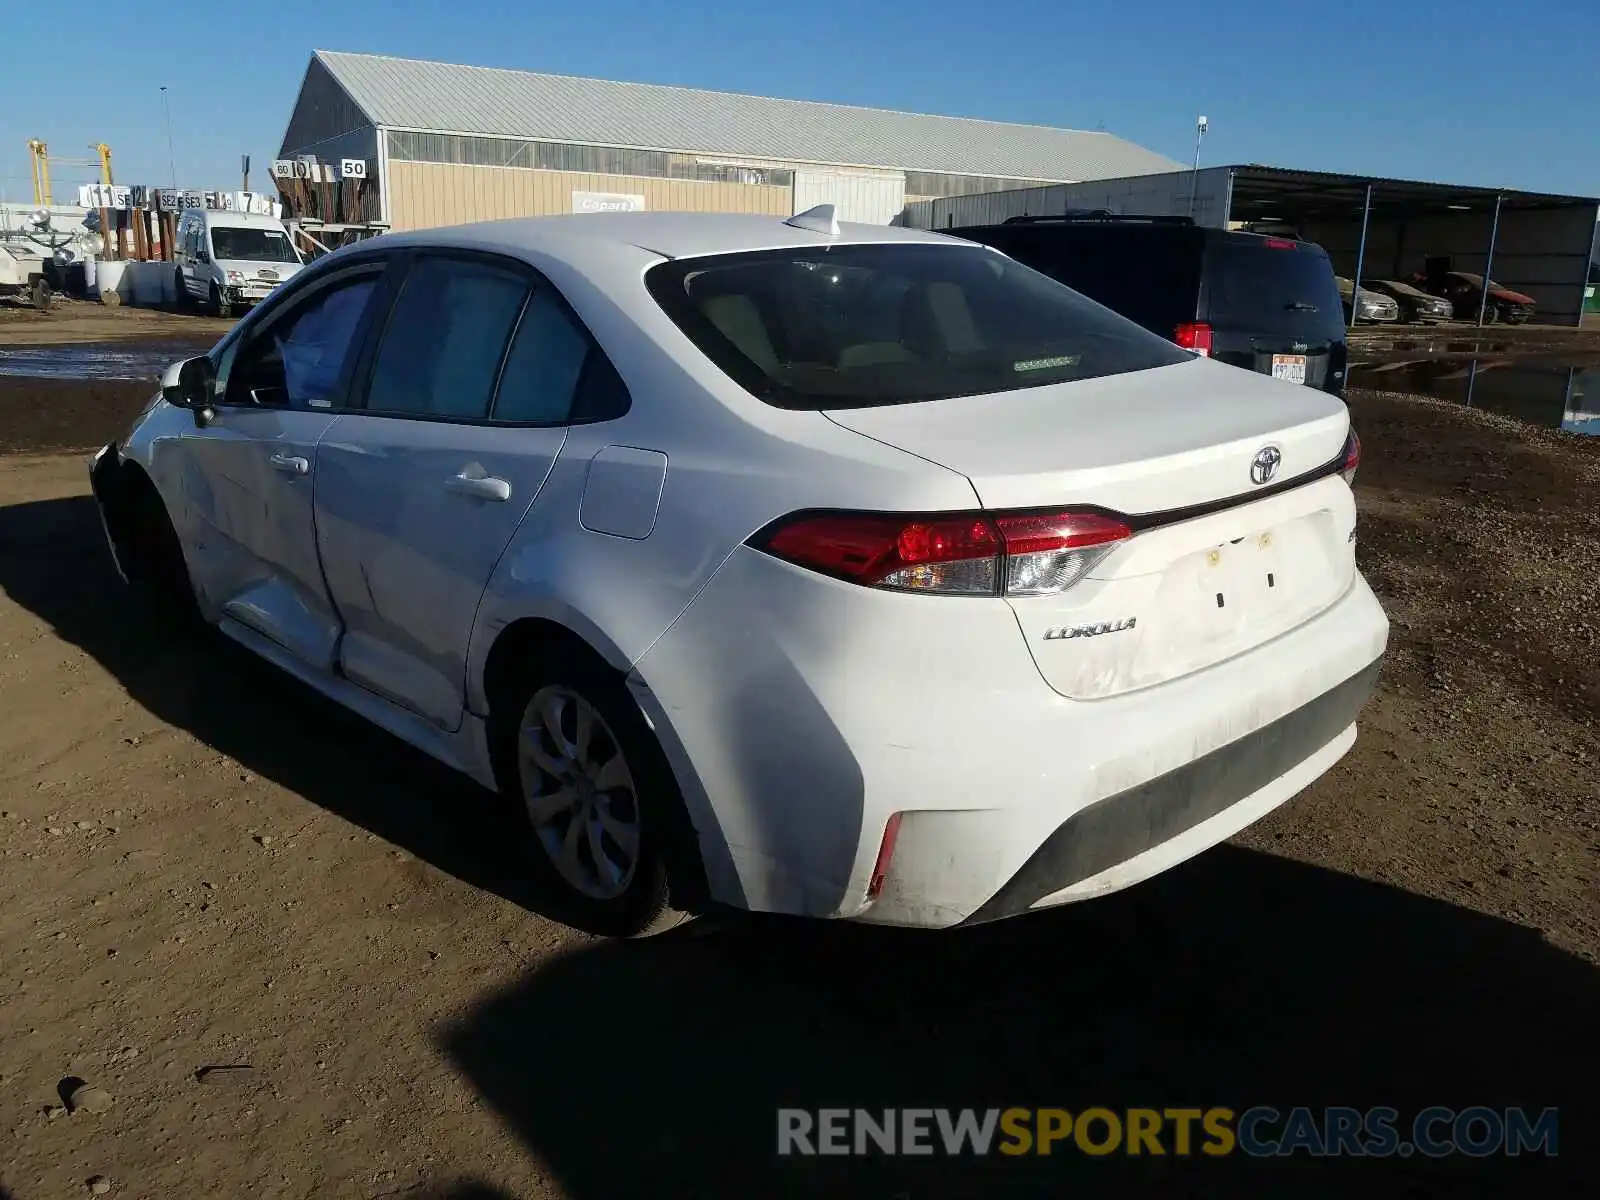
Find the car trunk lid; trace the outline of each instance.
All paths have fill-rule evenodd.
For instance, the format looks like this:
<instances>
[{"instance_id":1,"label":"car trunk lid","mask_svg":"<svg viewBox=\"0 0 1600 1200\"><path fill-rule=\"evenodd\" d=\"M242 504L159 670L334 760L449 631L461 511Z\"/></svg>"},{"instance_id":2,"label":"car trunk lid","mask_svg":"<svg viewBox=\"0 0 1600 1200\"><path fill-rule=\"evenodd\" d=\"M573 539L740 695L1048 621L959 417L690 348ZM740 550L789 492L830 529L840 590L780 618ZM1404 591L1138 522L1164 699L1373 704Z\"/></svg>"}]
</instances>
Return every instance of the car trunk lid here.
<instances>
[{"instance_id":1,"label":"car trunk lid","mask_svg":"<svg viewBox=\"0 0 1600 1200\"><path fill-rule=\"evenodd\" d=\"M1310 619L1344 593L1353 574L1353 498L1331 466L1339 463L1349 430L1348 411L1333 397L1198 360L1176 366L995 395L828 412L841 425L962 473L970 480L983 507L992 511L1098 509L1124 515L1134 532L1097 562L1077 584L1058 594L1010 597L1022 633L1046 682L1064 695L1083 700L1111 696L1170 680L1246 651Z\"/></svg>"}]
</instances>

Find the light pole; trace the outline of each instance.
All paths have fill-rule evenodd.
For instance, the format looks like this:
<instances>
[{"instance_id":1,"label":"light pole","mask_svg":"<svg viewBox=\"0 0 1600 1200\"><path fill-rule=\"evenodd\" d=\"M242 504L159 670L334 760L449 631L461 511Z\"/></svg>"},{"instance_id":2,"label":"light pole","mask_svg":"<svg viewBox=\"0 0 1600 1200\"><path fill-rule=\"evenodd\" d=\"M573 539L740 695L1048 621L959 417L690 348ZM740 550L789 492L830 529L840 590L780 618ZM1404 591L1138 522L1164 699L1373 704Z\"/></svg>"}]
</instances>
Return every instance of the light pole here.
<instances>
[{"instance_id":1,"label":"light pole","mask_svg":"<svg viewBox=\"0 0 1600 1200\"><path fill-rule=\"evenodd\" d=\"M162 85L162 113L166 118L166 168L173 177L173 191L178 190L178 159L173 154L173 111L166 101L166 86ZM1194 154L1199 154L1197 149Z\"/></svg>"},{"instance_id":2,"label":"light pole","mask_svg":"<svg viewBox=\"0 0 1600 1200\"><path fill-rule=\"evenodd\" d=\"M1197 120L1197 133L1191 184L1191 193L1189 201L1189 217L1193 218L1195 208L1198 179L1198 173L1202 140L1208 128L1208 121L1206 115L1200 115Z\"/></svg>"}]
</instances>

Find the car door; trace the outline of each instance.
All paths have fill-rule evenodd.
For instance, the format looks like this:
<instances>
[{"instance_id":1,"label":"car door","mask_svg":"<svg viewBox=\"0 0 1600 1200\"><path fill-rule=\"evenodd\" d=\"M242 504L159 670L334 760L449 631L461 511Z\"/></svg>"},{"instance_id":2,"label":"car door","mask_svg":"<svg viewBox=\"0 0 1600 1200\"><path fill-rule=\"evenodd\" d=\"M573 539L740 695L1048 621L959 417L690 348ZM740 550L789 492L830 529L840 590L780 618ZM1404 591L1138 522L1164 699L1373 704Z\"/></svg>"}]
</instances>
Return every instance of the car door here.
<instances>
[{"instance_id":1,"label":"car door","mask_svg":"<svg viewBox=\"0 0 1600 1200\"><path fill-rule=\"evenodd\" d=\"M370 361L362 394L328 431L319 449L316 512L320 549L331 594L346 624L338 655L342 673L351 680L451 731L462 722L466 653L477 609L496 563L535 501L565 440L575 393L600 370L592 341L556 292L527 266L494 257L422 252L410 266Z\"/></svg>"},{"instance_id":2,"label":"car door","mask_svg":"<svg viewBox=\"0 0 1600 1200\"><path fill-rule=\"evenodd\" d=\"M382 287L383 263L369 262L339 271L323 272L263 313L221 356L214 416L185 439L186 486L194 584L219 613L267 637L319 670L332 667L340 626L323 579L315 539L313 497L317 445L343 405L358 348Z\"/></svg>"},{"instance_id":3,"label":"car door","mask_svg":"<svg viewBox=\"0 0 1600 1200\"><path fill-rule=\"evenodd\" d=\"M185 214L180 220L176 241L174 258L177 264L180 290L192 297L194 288L195 263L194 259L195 233L195 223L191 216Z\"/></svg>"}]
</instances>

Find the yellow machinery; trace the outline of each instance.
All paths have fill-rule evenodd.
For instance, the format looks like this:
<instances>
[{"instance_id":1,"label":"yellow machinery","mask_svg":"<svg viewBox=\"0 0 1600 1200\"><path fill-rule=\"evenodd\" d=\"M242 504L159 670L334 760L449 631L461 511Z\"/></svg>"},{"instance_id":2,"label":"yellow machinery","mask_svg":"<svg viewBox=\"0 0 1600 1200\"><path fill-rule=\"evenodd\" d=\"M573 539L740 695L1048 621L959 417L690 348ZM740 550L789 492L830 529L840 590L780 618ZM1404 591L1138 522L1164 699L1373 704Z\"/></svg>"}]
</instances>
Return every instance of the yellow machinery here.
<instances>
[{"instance_id":1,"label":"yellow machinery","mask_svg":"<svg viewBox=\"0 0 1600 1200\"><path fill-rule=\"evenodd\" d=\"M38 139L29 139L26 144L31 159L31 172L35 205L48 207L53 204L53 198L50 177L51 160L46 142ZM112 150L105 142L89 147L97 153L97 159L55 159L56 165L81 166L99 165L103 184L110 185L113 181L111 160Z\"/></svg>"},{"instance_id":2,"label":"yellow machinery","mask_svg":"<svg viewBox=\"0 0 1600 1200\"><path fill-rule=\"evenodd\" d=\"M53 203L50 184L48 151L47 144L37 139L29 139L26 144L30 157L31 173L35 206L47 206Z\"/></svg>"}]
</instances>

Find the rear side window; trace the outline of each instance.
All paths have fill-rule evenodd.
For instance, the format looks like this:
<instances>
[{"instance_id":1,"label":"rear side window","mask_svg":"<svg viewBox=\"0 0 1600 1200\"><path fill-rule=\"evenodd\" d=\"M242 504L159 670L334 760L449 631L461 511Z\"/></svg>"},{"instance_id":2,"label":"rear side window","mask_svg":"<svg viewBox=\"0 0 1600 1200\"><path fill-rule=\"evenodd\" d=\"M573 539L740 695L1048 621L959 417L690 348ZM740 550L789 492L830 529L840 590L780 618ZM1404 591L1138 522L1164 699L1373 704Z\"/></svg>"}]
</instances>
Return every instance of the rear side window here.
<instances>
[{"instance_id":1,"label":"rear side window","mask_svg":"<svg viewBox=\"0 0 1600 1200\"><path fill-rule=\"evenodd\" d=\"M496 420L532 423L559 423L567 421L574 395L590 349L589 341L546 288L531 297L510 349L494 410Z\"/></svg>"},{"instance_id":2,"label":"rear side window","mask_svg":"<svg viewBox=\"0 0 1600 1200\"><path fill-rule=\"evenodd\" d=\"M758 398L779 407L803 409L862 407L1009 391L1131 372L1186 361L1191 355L1085 297L1006 257L976 246L900 244L818 246L679 260L652 267L646 285L671 318L714 363Z\"/></svg>"},{"instance_id":3,"label":"rear side window","mask_svg":"<svg viewBox=\"0 0 1600 1200\"><path fill-rule=\"evenodd\" d=\"M1219 328L1320 339L1341 337L1343 331L1342 306L1330 262L1323 254L1295 245L1273 246L1271 240L1219 238L1208 248L1206 260L1207 309L1209 322Z\"/></svg>"},{"instance_id":4,"label":"rear side window","mask_svg":"<svg viewBox=\"0 0 1600 1200\"><path fill-rule=\"evenodd\" d=\"M631 404L626 387L609 359L548 285L541 285L529 300L507 357L492 415L498 421L543 425L608 420L625 415Z\"/></svg>"},{"instance_id":5,"label":"rear side window","mask_svg":"<svg viewBox=\"0 0 1600 1200\"><path fill-rule=\"evenodd\" d=\"M370 378L366 407L372 412L480 420L487 416L501 360L530 287L522 276L481 263L440 258L420 260L407 275L385 329Z\"/></svg>"}]
</instances>

